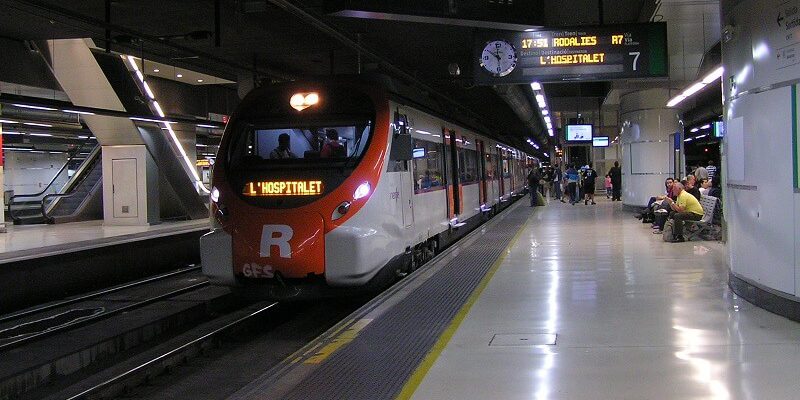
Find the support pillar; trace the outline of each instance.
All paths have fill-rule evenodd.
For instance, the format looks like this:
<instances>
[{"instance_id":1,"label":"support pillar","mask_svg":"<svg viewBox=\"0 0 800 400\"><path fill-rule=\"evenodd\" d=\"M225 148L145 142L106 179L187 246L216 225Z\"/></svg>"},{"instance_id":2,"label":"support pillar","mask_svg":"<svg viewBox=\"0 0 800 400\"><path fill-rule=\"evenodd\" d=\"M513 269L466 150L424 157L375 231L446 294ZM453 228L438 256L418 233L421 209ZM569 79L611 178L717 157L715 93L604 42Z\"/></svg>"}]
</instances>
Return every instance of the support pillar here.
<instances>
[{"instance_id":1,"label":"support pillar","mask_svg":"<svg viewBox=\"0 0 800 400\"><path fill-rule=\"evenodd\" d=\"M663 192L665 179L675 175L674 156L675 151L673 135L682 131L678 110L666 108L669 97L669 90L665 88L658 88L628 93L620 96L620 119L622 126L621 141L622 195L623 204L634 206L646 206L650 197Z\"/></svg>"},{"instance_id":2,"label":"support pillar","mask_svg":"<svg viewBox=\"0 0 800 400\"><path fill-rule=\"evenodd\" d=\"M722 41L724 117L723 157L721 171L730 273L730 285L738 295L768 310L800 321L800 186L800 108L799 95L800 64L796 63L796 2L738 2L730 0L721 2L723 12L721 25L727 27ZM763 16L785 16L785 21L765 23Z\"/></svg>"}]
</instances>

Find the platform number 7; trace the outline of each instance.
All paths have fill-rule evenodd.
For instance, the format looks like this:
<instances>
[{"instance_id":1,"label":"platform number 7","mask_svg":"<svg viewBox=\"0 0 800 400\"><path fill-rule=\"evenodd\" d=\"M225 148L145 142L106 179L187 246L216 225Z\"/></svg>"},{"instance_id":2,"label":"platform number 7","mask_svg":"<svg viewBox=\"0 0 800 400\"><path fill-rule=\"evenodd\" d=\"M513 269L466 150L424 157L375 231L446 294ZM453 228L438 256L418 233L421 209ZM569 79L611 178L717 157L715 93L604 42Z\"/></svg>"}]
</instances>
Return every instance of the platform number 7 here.
<instances>
[{"instance_id":1,"label":"platform number 7","mask_svg":"<svg viewBox=\"0 0 800 400\"><path fill-rule=\"evenodd\" d=\"M633 65L632 63L633 71L637 71L637 67L638 59L641 53L642 52L629 52L629 55L634 56Z\"/></svg>"}]
</instances>

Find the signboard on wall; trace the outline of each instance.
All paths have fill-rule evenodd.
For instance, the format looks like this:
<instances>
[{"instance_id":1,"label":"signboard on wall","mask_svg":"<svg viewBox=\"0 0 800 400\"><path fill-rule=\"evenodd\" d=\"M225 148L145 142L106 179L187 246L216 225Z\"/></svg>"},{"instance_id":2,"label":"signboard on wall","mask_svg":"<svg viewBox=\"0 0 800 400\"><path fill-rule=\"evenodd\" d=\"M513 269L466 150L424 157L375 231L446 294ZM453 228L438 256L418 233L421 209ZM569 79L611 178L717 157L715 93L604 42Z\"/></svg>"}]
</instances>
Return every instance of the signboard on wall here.
<instances>
[{"instance_id":1,"label":"signboard on wall","mask_svg":"<svg viewBox=\"0 0 800 400\"><path fill-rule=\"evenodd\" d=\"M571 28L525 32L515 31L495 31L477 33L474 47L474 79L476 83L485 85L506 84L522 84L534 82L585 80L600 80L667 77L668 71L666 23L659 22Z\"/></svg>"}]
</instances>

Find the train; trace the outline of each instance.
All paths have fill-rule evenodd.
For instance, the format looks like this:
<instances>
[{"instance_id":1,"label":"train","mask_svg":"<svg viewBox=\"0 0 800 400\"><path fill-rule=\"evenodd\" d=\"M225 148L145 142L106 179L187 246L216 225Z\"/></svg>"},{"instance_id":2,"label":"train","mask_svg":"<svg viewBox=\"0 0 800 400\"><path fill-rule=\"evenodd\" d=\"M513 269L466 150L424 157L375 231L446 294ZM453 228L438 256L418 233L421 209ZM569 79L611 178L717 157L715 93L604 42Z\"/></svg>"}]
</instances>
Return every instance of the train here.
<instances>
[{"instance_id":1,"label":"train","mask_svg":"<svg viewBox=\"0 0 800 400\"><path fill-rule=\"evenodd\" d=\"M386 78L370 79L350 77L278 84L252 90L233 112L223 134L213 170L210 200L211 230L200 239L202 271L213 284L228 286L244 296L279 299L325 297L378 289L415 270L447 246L527 192L526 172L539 162L535 157L460 123L440 105L410 88Z\"/></svg>"}]
</instances>

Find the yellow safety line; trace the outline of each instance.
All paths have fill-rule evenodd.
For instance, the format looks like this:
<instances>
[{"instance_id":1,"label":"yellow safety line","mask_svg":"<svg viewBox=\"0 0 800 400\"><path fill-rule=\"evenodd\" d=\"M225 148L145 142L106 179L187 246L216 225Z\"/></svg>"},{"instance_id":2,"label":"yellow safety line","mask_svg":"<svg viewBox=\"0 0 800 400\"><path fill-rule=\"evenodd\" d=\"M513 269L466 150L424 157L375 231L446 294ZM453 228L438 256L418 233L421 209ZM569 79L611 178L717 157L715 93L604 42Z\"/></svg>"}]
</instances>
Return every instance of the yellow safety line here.
<instances>
[{"instance_id":1,"label":"yellow safety line","mask_svg":"<svg viewBox=\"0 0 800 400\"><path fill-rule=\"evenodd\" d=\"M358 335L373 319L360 319L347 329L342 332L330 342L324 346L311 357L303 362L305 364L319 364L340 348L345 345L353 341Z\"/></svg>"},{"instance_id":2,"label":"yellow safety line","mask_svg":"<svg viewBox=\"0 0 800 400\"><path fill-rule=\"evenodd\" d=\"M508 252L517 242L533 213L531 213L512 239L509 243L462 307L437 341L406 383L396 399L399 400L407 400L411 398L429 371L448 344L452 337L458 329L474 304L480 297L483 291L488 285L496 271L498 270Z\"/></svg>"}]
</instances>

